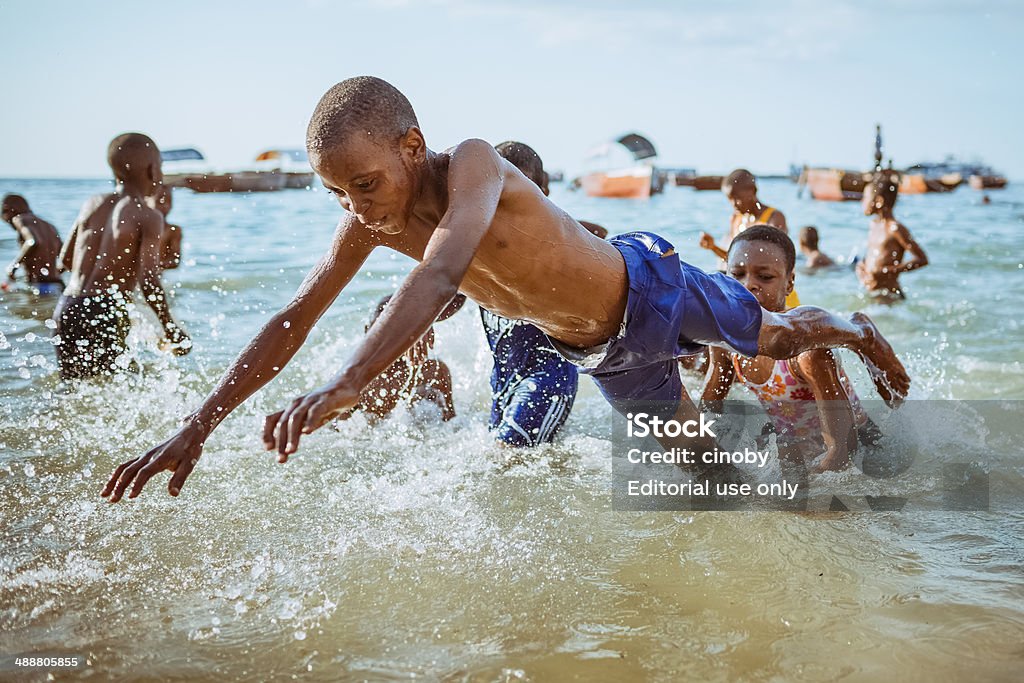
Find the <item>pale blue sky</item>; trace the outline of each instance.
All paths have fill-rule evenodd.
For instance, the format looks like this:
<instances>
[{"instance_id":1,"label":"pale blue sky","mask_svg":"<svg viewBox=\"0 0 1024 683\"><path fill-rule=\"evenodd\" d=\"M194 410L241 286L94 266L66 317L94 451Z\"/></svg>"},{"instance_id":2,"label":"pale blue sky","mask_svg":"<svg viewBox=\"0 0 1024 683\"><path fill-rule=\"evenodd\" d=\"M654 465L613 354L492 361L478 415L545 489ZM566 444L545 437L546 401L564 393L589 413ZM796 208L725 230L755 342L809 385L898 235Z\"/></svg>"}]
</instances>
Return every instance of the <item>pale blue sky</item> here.
<instances>
[{"instance_id":1,"label":"pale blue sky","mask_svg":"<svg viewBox=\"0 0 1024 683\"><path fill-rule=\"evenodd\" d=\"M718 2L661 2L634 0L570 2L430 0L264 2L86 3L0 0L0 66L6 97L0 119L0 176L103 176L108 139L125 130L147 131L161 146L198 145L215 165L238 166L269 145L302 145L307 120L323 90L345 77L370 73L390 80L412 100L429 145L439 150L469 136L496 142L514 137L535 146L549 167L576 169L590 146L633 128L654 140L665 165L694 166L709 174L744 165L761 172L784 170L791 161L864 167L871 161L874 122L883 123L887 153L900 166L953 153L981 157L1012 177L1024 179L1024 137L1013 122L1021 119L1020 69L1024 62L1024 1L956 2L946 0Z\"/></svg>"}]
</instances>

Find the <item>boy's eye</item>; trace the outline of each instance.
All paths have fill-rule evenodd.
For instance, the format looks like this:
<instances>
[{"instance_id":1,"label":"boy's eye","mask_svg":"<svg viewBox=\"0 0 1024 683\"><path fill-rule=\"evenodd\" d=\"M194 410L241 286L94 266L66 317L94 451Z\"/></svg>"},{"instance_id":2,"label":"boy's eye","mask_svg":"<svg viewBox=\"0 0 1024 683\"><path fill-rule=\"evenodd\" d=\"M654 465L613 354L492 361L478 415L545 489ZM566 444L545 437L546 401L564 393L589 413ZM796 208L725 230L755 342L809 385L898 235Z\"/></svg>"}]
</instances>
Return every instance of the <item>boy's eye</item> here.
<instances>
[{"instance_id":1,"label":"boy's eye","mask_svg":"<svg viewBox=\"0 0 1024 683\"><path fill-rule=\"evenodd\" d=\"M373 185L375 181L372 178L371 180L361 181L356 183L356 187L361 190L366 190L370 189Z\"/></svg>"}]
</instances>

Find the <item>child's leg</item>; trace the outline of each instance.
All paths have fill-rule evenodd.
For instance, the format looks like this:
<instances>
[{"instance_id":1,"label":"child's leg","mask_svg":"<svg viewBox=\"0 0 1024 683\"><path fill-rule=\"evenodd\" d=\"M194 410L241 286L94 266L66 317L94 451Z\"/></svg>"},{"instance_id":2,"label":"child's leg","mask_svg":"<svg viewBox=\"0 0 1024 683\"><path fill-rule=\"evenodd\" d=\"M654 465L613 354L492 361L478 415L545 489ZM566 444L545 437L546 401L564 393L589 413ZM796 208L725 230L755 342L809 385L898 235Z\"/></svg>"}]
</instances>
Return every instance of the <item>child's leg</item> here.
<instances>
[{"instance_id":1,"label":"child's leg","mask_svg":"<svg viewBox=\"0 0 1024 683\"><path fill-rule=\"evenodd\" d=\"M870 319L862 313L854 313L848 321L817 307L802 306L783 313L762 311L762 323L758 338L759 353L777 359L788 359L811 349L844 347L852 349L861 356L881 397L891 406L896 405L906 396L911 380L893 350Z\"/></svg>"}]
</instances>

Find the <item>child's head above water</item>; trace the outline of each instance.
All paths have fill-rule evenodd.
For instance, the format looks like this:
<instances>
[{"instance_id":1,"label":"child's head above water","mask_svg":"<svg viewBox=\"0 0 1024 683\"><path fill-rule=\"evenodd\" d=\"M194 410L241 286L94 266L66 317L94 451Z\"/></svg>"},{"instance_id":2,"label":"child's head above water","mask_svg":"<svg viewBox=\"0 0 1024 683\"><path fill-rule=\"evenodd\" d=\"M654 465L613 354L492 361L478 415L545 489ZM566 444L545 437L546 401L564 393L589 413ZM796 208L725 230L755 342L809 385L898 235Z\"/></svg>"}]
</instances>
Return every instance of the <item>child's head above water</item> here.
<instances>
[{"instance_id":1,"label":"child's head above water","mask_svg":"<svg viewBox=\"0 0 1024 683\"><path fill-rule=\"evenodd\" d=\"M863 206L865 215L872 215L892 211L898 197L899 176L891 171L878 171L873 177L871 182L866 185L863 197Z\"/></svg>"},{"instance_id":2,"label":"child's head above water","mask_svg":"<svg viewBox=\"0 0 1024 683\"><path fill-rule=\"evenodd\" d=\"M499 155L514 165L530 180L539 186L545 195L549 195L548 176L544 170L542 160L534 149L524 143L516 141L507 141L497 144L495 148Z\"/></svg>"},{"instance_id":3,"label":"child's head above water","mask_svg":"<svg viewBox=\"0 0 1024 683\"><path fill-rule=\"evenodd\" d=\"M814 252L819 250L819 235L816 227L809 225L804 227L800 230L799 237L799 243L802 251Z\"/></svg>"},{"instance_id":4,"label":"child's head above water","mask_svg":"<svg viewBox=\"0 0 1024 683\"><path fill-rule=\"evenodd\" d=\"M372 229L391 234L401 233L409 219L422 184L420 170L427 157L427 149L414 112L407 98L393 86L379 78L363 76L345 80L328 90L316 107L307 130L307 147L310 163L327 189L337 196L343 208L356 215L360 222Z\"/></svg>"},{"instance_id":5,"label":"child's head above water","mask_svg":"<svg viewBox=\"0 0 1024 683\"><path fill-rule=\"evenodd\" d=\"M30 210L27 200L22 196L17 194L6 194L2 200L2 220L10 223L15 217L24 213L28 213Z\"/></svg>"},{"instance_id":6,"label":"child's head above water","mask_svg":"<svg viewBox=\"0 0 1024 683\"><path fill-rule=\"evenodd\" d=\"M746 229L733 239L728 252L728 273L743 284L766 310L778 312L785 310L785 300L793 288L796 256L794 246L787 234L776 228L761 223Z\"/></svg>"},{"instance_id":7,"label":"child's head above water","mask_svg":"<svg viewBox=\"0 0 1024 683\"><path fill-rule=\"evenodd\" d=\"M141 133L125 133L113 138L108 147L107 160L117 181L123 183L131 183L140 187L152 189L157 187L162 180L161 161L159 149L151 138Z\"/></svg>"}]
</instances>

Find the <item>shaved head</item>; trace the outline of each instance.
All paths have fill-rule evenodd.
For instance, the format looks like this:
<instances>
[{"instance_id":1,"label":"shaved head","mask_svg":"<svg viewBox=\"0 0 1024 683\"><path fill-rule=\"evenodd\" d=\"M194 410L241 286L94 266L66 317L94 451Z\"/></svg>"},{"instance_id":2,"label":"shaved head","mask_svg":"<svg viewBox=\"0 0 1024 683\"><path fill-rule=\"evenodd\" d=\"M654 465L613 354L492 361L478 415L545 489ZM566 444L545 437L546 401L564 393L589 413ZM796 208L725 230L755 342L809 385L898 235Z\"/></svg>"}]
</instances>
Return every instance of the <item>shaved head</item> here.
<instances>
[{"instance_id":1,"label":"shaved head","mask_svg":"<svg viewBox=\"0 0 1024 683\"><path fill-rule=\"evenodd\" d=\"M724 179L721 188L723 192L729 195L734 191L749 188L756 189L756 181L754 175L747 170L742 168L735 170Z\"/></svg>"},{"instance_id":2,"label":"shaved head","mask_svg":"<svg viewBox=\"0 0 1024 683\"><path fill-rule=\"evenodd\" d=\"M7 220L21 214L29 212L30 210L27 200L23 196L16 194L6 194L2 200L2 209L3 219Z\"/></svg>"},{"instance_id":3,"label":"shaved head","mask_svg":"<svg viewBox=\"0 0 1024 683\"><path fill-rule=\"evenodd\" d=\"M394 144L412 128L419 125L412 107L407 98L396 88L380 78L364 76L344 80L327 91L317 105L308 126L306 144L311 161L315 161L329 150L341 145L353 134L366 136L382 144Z\"/></svg>"},{"instance_id":4,"label":"shaved head","mask_svg":"<svg viewBox=\"0 0 1024 683\"><path fill-rule=\"evenodd\" d=\"M123 182L130 180L152 180L144 175L153 166L159 167L161 162L159 150L152 138L140 133L124 133L114 138L108 146L107 159L116 179Z\"/></svg>"},{"instance_id":5,"label":"shaved head","mask_svg":"<svg viewBox=\"0 0 1024 683\"><path fill-rule=\"evenodd\" d=\"M542 160L534 149L524 143L516 141L508 141L497 144L495 148L499 155L514 165L529 179L542 188L546 186L546 180Z\"/></svg>"}]
</instances>

